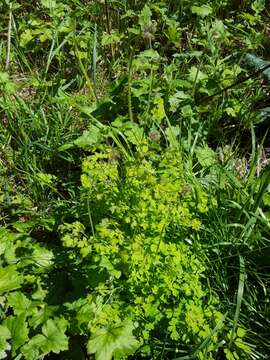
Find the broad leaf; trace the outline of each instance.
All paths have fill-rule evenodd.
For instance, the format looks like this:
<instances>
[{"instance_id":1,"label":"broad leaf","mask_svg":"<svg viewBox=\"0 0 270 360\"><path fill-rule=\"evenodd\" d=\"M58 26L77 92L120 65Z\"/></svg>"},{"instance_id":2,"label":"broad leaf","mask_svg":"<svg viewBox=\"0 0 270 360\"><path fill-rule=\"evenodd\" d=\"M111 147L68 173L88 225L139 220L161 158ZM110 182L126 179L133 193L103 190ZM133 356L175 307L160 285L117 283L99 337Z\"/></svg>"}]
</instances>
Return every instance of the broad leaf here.
<instances>
[{"instance_id":1,"label":"broad leaf","mask_svg":"<svg viewBox=\"0 0 270 360\"><path fill-rule=\"evenodd\" d=\"M41 4L45 7L51 9L56 7L57 5L56 1L54 0L41 0Z\"/></svg>"},{"instance_id":2,"label":"broad leaf","mask_svg":"<svg viewBox=\"0 0 270 360\"><path fill-rule=\"evenodd\" d=\"M16 317L14 316L10 316L5 319L4 324L9 330L11 334L12 340L12 351L13 353L28 340L28 332L29 332L26 321L24 316L20 316Z\"/></svg>"},{"instance_id":3,"label":"broad leaf","mask_svg":"<svg viewBox=\"0 0 270 360\"><path fill-rule=\"evenodd\" d=\"M27 344L22 347L21 351L24 355L27 360L35 360L39 359L41 354L44 355L48 354L51 352L59 354L62 351L68 350L68 339L65 333L67 327L67 323L65 319L49 319L42 327L42 333L44 334L39 334L33 337Z\"/></svg>"},{"instance_id":4,"label":"broad leaf","mask_svg":"<svg viewBox=\"0 0 270 360\"><path fill-rule=\"evenodd\" d=\"M164 101L161 97L157 97L154 101L154 105L155 105L152 111L152 118L158 122L159 124L166 116L166 115L164 107Z\"/></svg>"},{"instance_id":5,"label":"broad leaf","mask_svg":"<svg viewBox=\"0 0 270 360\"><path fill-rule=\"evenodd\" d=\"M0 72L0 83L4 83L8 82L10 78L9 79L9 74L6 72Z\"/></svg>"},{"instance_id":6,"label":"broad leaf","mask_svg":"<svg viewBox=\"0 0 270 360\"><path fill-rule=\"evenodd\" d=\"M270 62L266 61L263 60L251 54L247 54L246 57L247 62L256 70L260 70L269 65L270 66L270 63ZM262 72L262 74L269 82L270 80L270 68L269 66L269 68L268 68Z\"/></svg>"},{"instance_id":7,"label":"broad leaf","mask_svg":"<svg viewBox=\"0 0 270 360\"><path fill-rule=\"evenodd\" d=\"M11 349L11 348L10 344L6 341L11 338L11 334L9 330L6 326L0 325L0 359L4 359L7 357L7 353L5 353Z\"/></svg>"},{"instance_id":8,"label":"broad leaf","mask_svg":"<svg viewBox=\"0 0 270 360\"><path fill-rule=\"evenodd\" d=\"M41 304L43 305L39 307L32 310L32 315L30 319L29 317L28 323L29 321L29 325L35 329L38 326L45 323L48 319L52 318L56 312L58 308L58 306L54 306L46 304Z\"/></svg>"},{"instance_id":9,"label":"broad leaf","mask_svg":"<svg viewBox=\"0 0 270 360\"><path fill-rule=\"evenodd\" d=\"M25 47L33 38L33 32L29 29L27 29L21 34L20 39L20 45L21 47Z\"/></svg>"},{"instance_id":10,"label":"broad leaf","mask_svg":"<svg viewBox=\"0 0 270 360\"><path fill-rule=\"evenodd\" d=\"M105 268L111 276L117 278L115 279L119 279L121 275L121 271L115 269L113 265L110 261L107 256L103 256L101 260L100 265L101 268Z\"/></svg>"},{"instance_id":11,"label":"broad leaf","mask_svg":"<svg viewBox=\"0 0 270 360\"><path fill-rule=\"evenodd\" d=\"M53 252L49 250L44 247L35 246L33 253L31 257L37 267L41 268L45 268L51 266L53 263L53 261L52 261L54 257Z\"/></svg>"},{"instance_id":12,"label":"broad leaf","mask_svg":"<svg viewBox=\"0 0 270 360\"><path fill-rule=\"evenodd\" d=\"M195 82L197 83L205 81L208 79L208 75L202 72L199 68L195 66L191 66L189 70L189 79L191 82Z\"/></svg>"},{"instance_id":13,"label":"broad leaf","mask_svg":"<svg viewBox=\"0 0 270 360\"><path fill-rule=\"evenodd\" d=\"M100 130L99 128L95 126L91 126L89 130L83 132L83 134L78 138L74 141L74 144L79 147L83 149L87 149L94 145L98 144L102 139L102 135Z\"/></svg>"},{"instance_id":14,"label":"broad leaf","mask_svg":"<svg viewBox=\"0 0 270 360\"><path fill-rule=\"evenodd\" d=\"M193 13L201 17L205 17L211 14L212 12L212 8L208 5L203 5L199 7L197 6L192 6L191 9L192 13Z\"/></svg>"},{"instance_id":15,"label":"broad leaf","mask_svg":"<svg viewBox=\"0 0 270 360\"><path fill-rule=\"evenodd\" d=\"M141 12L141 14L139 16L139 25L142 27L149 24L151 21L152 12L148 5L145 5Z\"/></svg>"},{"instance_id":16,"label":"broad leaf","mask_svg":"<svg viewBox=\"0 0 270 360\"><path fill-rule=\"evenodd\" d=\"M265 9L265 0L255 0L251 5L251 7L256 13L257 14L261 12Z\"/></svg>"},{"instance_id":17,"label":"broad leaf","mask_svg":"<svg viewBox=\"0 0 270 360\"><path fill-rule=\"evenodd\" d=\"M177 138L180 134L180 127L178 126L169 126L165 131L166 137L172 147L176 146L178 145L178 141Z\"/></svg>"},{"instance_id":18,"label":"broad leaf","mask_svg":"<svg viewBox=\"0 0 270 360\"><path fill-rule=\"evenodd\" d=\"M26 234L25 233L29 232L29 230L33 228L37 223L38 222L33 220L29 220L24 222L19 221L12 223L13 228L17 230L18 232L22 233Z\"/></svg>"},{"instance_id":19,"label":"broad leaf","mask_svg":"<svg viewBox=\"0 0 270 360\"><path fill-rule=\"evenodd\" d=\"M9 291L16 289L20 287L22 281L22 277L16 270L16 266L14 265L10 265L3 268L0 268L0 294Z\"/></svg>"},{"instance_id":20,"label":"broad leaf","mask_svg":"<svg viewBox=\"0 0 270 360\"><path fill-rule=\"evenodd\" d=\"M94 353L97 360L111 360L114 355L118 357L130 355L134 353L138 347L139 343L133 335L132 333L133 325L131 321L129 321L118 326L104 327L99 329L93 334L91 338L88 342L87 347L88 353Z\"/></svg>"},{"instance_id":21,"label":"broad leaf","mask_svg":"<svg viewBox=\"0 0 270 360\"><path fill-rule=\"evenodd\" d=\"M14 314L19 316L19 315L23 314L26 316L30 314L31 312L31 304L32 302L21 292L13 292L9 294L8 298L8 302L10 306L12 306Z\"/></svg>"},{"instance_id":22,"label":"broad leaf","mask_svg":"<svg viewBox=\"0 0 270 360\"><path fill-rule=\"evenodd\" d=\"M43 335L39 335L40 345L41 343L41 348L44 353L48 353L53 352L58 354L61 351L68 350L68 338L65 334L66 328L67 328L67 324L66 320L62 319L49 319L42 327L42 331Z\"/></svg>"},{"instance_id":23,"label":"broad leaf","mask_svg":"<svg viewBox=\"0 0 270 360\"><path fill-rule=\"evenodd\" d=\"M43 338L40 339L41 335L36 335L25 344L20 350L22 354L23 354L25 359L30 360L35 360L40 359L40 356L42 352L41 347L41 346L43 342Z\"/></svg>"},{"instance_id":24,"label":"broad leaf","mask_svg":"<svg viewBox=\"0 0 270 360\"><path fill-rule=\"evenodd\" d=\"M217 162L217 156L215 152L210 148L207 146L203 147L199 147L196 151L196 155L199 162L202 167L207 167L213 165Z\"/></svg>"},{"instance_id":25,"label":"broad leaf","mask_svg":"<svg viewBox=\"0 0 270 360\"><path fill-rule=\"evenodd\" d=\"M127 138L129 142L135 145L140 145L142 142L144 138L144 132L143 128L136 124L130 123L126 130L124 130L124 133Z\"/></svg>"}]
</instances>

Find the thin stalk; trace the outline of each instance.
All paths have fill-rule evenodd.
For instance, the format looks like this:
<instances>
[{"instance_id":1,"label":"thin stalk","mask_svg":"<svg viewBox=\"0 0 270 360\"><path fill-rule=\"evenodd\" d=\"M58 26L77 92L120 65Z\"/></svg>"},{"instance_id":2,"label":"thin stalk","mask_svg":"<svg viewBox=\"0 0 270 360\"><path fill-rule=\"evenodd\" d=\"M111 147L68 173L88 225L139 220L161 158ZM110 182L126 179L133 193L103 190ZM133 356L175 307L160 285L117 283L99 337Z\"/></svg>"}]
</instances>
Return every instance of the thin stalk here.
<instances>
[{"instance_id":1,"label":"thin stalk","mask_svg":"<svg viewBox=\"0 0 270 360\"><path fill-rule=\"evenodd\" d=\"M110 131L109 135L113 140L118 147L124 155L127 160L130 160L132 157L132 151L129 145L128 141L123 133L119 130L113 129L114 130ZM114 133L115 132L117 132L124 140L128 148L129 152L125 149L125 147Z\"/></svg>"},{"instance_id":2,"label":"thin stalk","mask_svg":"<svg viewBox=\"0 0 270 360\"><path fill-rule=\"evenodd\" d=\"M68 40L73 34L72 32L70 33L69 33L61 43L54 49L57 37L57 32L56 34L52 41L52 42L49 53L48 57L45 71L45 75L47 74L51 63L53 59L56 55L66 43Z\"/></svg>"},{"instance_id":3,"label":"thin stalk","mask_svg":"<svg viewBox=\"0 0 270 360\"><path fill-rule=\"evenodd\" d=\"M111 34L110 24L109 17L109 9L108 0L105 0L105 11L106 21L107 31L110 36Z\"/></svg>"},{"instance_id":4,"label":"thin stalk","mask_svg":"<svg viewBox=\"0 0 270 360\"><path fill-rule=\"evenodd\" d=\"M241 77L235 82L232 84L224 88L209 96L207 96L203 98L198 101L199 104L205 102L210 101L215 97L222 94L227 91L245 82L262 73L266 70L270 68L270 64L267 65L258 70L256 70L249 75L250 76Z\"/></svg>"},{"instance_id":5,"label":"thin stalk","mask_svg":"<svg viewBox=\"0 0 270 360\"><path fill-rule=\"evenodd\" d=\"M148 95L147 106L146 114L148 115L150 111L150 106L152 94L153 86L153 81L154 77L153 74L154 74L153 70L153 66L152 65L150 72L150 86Z\"/></svg>"},{"instance_id":6,"label":"thin stalk","mask_svg":"<svg viewBox=\"0 0 270 360\"><path fill-rule=\"evenodd\" d=\"M200 69L200 63L198 67L197 68L197 69L193 85L192 94L193 98L195 94L197 81Z\"/></svg>"},{"instance_id":7,"label":"thin stalk","mask_svg":"<svg viewBox=\"0 0 270 360\"><path fill-rule=\"evenodd\" d=\"M244 259L240 254L239 256L240 270L238 287L237 296L237 301L232 331L229 345L230 348L234 339L235 334L238 323L240 313L241 305L243 300L244 288L246 272L245 271L245 264Z\"/></svg>"},{"instance_id":8,"label":"thin stalk","mask_svg":"<svg viewBox=\"0 0 270 360\"><path fill-rule=\"evenodd\" d=\"M91 210L90 205L90 194L87 198L87 207L89 219L90 224L91 228L92 235L95 236L95 231L93 222Z\"/></svg>"},{"instance_id":9,"label":"thin stalk","mask_svg":"<svg viewBox=\"0 0 270 360\"><path fill-rule=\"evenodd\" d=\"M109 7L108 0L105 0L105 11L106 21L107 31L109 35L111 35L110 18L109 11ZM110 44L111 56L111 57L114 62L114 49L112 44Z\"/></svg>"},{"instance_id":10,"label":"thin stalk","mask_svg":"<svg viewBox=\"0 0 270 360\"><path fill-rule=\"evenodd\" d=\"M45 72L46 75L48 71L52 60L55 56L61 49L66 43L68 40L72 35L72 33L71 33L66 36L66 37L59 45L59 46L54 49L56 50L53 50L55 43L55 39L53 39L50 51L48 58Z\"/></svg>"},{"instance_id":11,"label":"thin stalk","mask_svg":"<svg viewBox=\"0 0 270 360\"><path fill-rule=\"evenodd\" d=\"M80 69L84 76L86 81L87 86L92 96L93 95L94 97L94 91L92 86L91 81L89 77L81 59L79 53L77 46L75 46L75 51L79 64Z\"/></svg>"},{"instance_id":12,"label":"thin stalk","mask_svg":"<svg viewBox=\"0 0 270 360\"><path fill-rule=\"evenodd\" d=\"M54 47L55 45L55 38L53 38L52 41L48 57L46 66L45 73L46 74L48 73L49 67L51 63L53 56L52 57Z\"/></svg>"},{"instance_id":13,"label":"thin stalk","mask_svg":"<svg viewBox=\"0 0 270 360\"><path fill-rule=\"evenodd\" d=\"M9 20L8 24L7 41L7 51L6 62L5 69L8 70L10 64L11 46L11 42L12 24L12 6L10 2L9 7Z\"/></svg>"},{"instance_id":14,"label":"thin stalk","mask_svg":"<svg viewBox=\"0 0 270 360\"><path fill-rule=\"evenodd\" d=\"M95 23L94 35L93 52L93 85L93 89L96 99L97 100L98 100L97 93L96 74L97 74L97 39L97 26Z\"/></svg>"},{"instance_id":15,"label":"thin stalk","mask_svg":"<svg viewBox=\"0 0 270 360\"><path fill-rule=\"evenodd\" d=\"M167 329L163 344L162 351L161 350L160 360L163 360L164 358L164 354L167 340L168 336L168 329Z\"/></svg>"},{"instance_id":16,"label":"thin stalk","mask_svg":"<svg viewBox=\"0 0 270 360\"><path fill-rule=\"evenodd\" d=\"M132 122L134 121L132 109L132 100L131 89L132 65L133 56L133 52L132 50L131 56L129 61L128 78L128 108L130 121Z\"/></svg>"}]
</instances>

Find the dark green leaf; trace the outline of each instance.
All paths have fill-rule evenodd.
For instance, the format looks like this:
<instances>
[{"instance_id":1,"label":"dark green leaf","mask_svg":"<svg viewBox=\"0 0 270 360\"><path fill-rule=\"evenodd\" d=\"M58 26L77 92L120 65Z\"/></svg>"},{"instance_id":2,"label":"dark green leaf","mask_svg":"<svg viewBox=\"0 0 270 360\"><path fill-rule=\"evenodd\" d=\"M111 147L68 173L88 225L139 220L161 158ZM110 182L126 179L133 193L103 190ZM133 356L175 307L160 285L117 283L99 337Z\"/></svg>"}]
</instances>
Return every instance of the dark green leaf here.
<instances>
[{"instance_id":1,"label":"dark green leaf","mask_svg":"<svg viewBox=\"0 0 270 360\"><path fill-rule=\"evenodd\" d=\"M266 61L263 60L251 54L247 54L246 57L247 62L257 71L258 70L260 70L269 65L270 65L270 62ZM270 67L268 68L262 72L262 74L269 82L270 80Z\"/></svg>"}]
</instances>

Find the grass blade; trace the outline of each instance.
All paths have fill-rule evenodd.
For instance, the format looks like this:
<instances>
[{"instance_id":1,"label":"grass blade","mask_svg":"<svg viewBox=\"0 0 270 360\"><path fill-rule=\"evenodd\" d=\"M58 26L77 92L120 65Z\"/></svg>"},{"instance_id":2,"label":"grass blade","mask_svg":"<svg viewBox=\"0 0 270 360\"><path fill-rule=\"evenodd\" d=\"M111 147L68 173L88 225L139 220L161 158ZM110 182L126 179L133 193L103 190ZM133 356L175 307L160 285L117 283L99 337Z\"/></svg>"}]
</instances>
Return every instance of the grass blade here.
<instances>
[{"instance_id":1,"label":"grass blade","mask_svg":"<svg viewBox=\"0 0 270 360\"><path fill-rule=\"evenodd\" d=\"M244 288L246 272L245 271L245 265L244 258L240 255L239 254L240 272L239 277L239 281L237 295L237 302L236 307L233 324L233 327L230 340L229 347L231 347L236 331L236 330L238 323L241 307L242 302L243 300Z\"/></svg>"}]
</instances>

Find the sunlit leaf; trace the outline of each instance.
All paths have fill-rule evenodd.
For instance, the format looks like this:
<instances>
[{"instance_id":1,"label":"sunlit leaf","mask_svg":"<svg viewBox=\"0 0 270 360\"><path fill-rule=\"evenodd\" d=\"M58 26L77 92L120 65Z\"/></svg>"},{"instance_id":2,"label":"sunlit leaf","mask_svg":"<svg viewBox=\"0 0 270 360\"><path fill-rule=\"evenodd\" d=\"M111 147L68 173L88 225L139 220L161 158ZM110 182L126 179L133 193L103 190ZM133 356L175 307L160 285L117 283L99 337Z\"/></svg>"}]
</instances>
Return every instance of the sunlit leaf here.
<instances>
[{"instance_id":1,"label":"sunlit leaf","mask_svg":"<svg viewBox=\"0 0 270 360\"><path fill-rule=\"evenodd\" d=\"M15 265L9 265L9 266L2 268L0 268L0 294L5 292L19 288L23 280L21 275L17 272L16 267Z\"/></svg>"},{"instance_id":2,"label":"sunlit leaf","mask_svg":"<svg viewBox=\"0 0 270 360\"><path fill-rule=\"evenodd\" d=\"M0 359L4 359L7 358L7 353L11 348L10 344L6 341L9 340L11 338L11 334L9 330L6 326L2 325L0 325Z\"/></svg>"},{"instance_id":3,"label":"sunlit leaf","mask_svg":"<svg viewBox=\"0 0 270 360\"><path fill-rule=\"evenodd\" d=\"M94 145L99 143L102 139L102 135L100 130L99 128L95 126L91 126L89 130L84 131L82 135L74 141L74 144L79 147L83 149L87 149Z\"/></svg>"},{"instance_id":4,"label":"sunlit leaf","mask_svg":"<svg viewBox=\"0 0 270 360\"><path fill-rule=\"evenodd\" d=\"M23 314L25 315L29 315L31 312L31 306L32 302L21 292L13 292L9 294L8 298L8 302L11 307L12 305L13 310L15 315L19 315L18 316Z\"/></svg>"},{"instance_id":5,"label":"sunlit leaf","mask_svg":"<svg viewBox=\"0 0 270 360\"><path fill-rule=\"evenodd\" d=\"M196 155L201 166L205 167L213 165L217 162L217 158L216 154L212 149L207 146L203 147L205 148L201 147L197 148L196 153Z\"/></svg>"},{"instance_id":6,"label":"sunlit leaf","mask_svg":"<svg viewBox=\"0 0 270 360\"><path fill-rule=\"evenodd\" d=\"M12 340L12 351L14 352L22 345L28 340L28 336L29 330L27 324L23 315L17 317L13 316L10 316L5 319L4 324L9 330L11 334Z\"/></svg>"},{"instance_id":7,"label":"sunlit leaf","mask_svg":"<svg viewBox=\"0 0 270 360\"><path fill-rule=\"evenodd\" d=\"M201 17L205 17L211 14L212 12L212 8L208 5L203 5L201 6L192 6L191 9L192 13L193 13Z\"/></svg>"},{"instance_id":8,"label":"sunlit leaf","mask_svg":"<svg viewBox=\"0 0 270 360\"><path fill-rule=\"evenodd\" d=\"M130 355L134 353L138 347L139 343L133 335L132 333L133 329L133 324L129 321L118 326L104 327L100 328L93 334L88 342L87 349L90 354L94 353L96 357L96 360L111 360L115 354L125 356Z\"/></svg>"}]
</instances>

